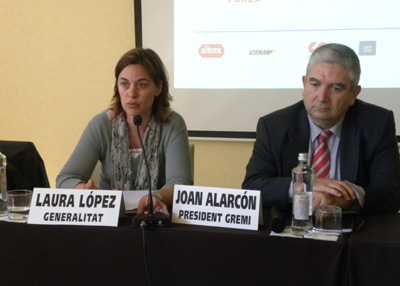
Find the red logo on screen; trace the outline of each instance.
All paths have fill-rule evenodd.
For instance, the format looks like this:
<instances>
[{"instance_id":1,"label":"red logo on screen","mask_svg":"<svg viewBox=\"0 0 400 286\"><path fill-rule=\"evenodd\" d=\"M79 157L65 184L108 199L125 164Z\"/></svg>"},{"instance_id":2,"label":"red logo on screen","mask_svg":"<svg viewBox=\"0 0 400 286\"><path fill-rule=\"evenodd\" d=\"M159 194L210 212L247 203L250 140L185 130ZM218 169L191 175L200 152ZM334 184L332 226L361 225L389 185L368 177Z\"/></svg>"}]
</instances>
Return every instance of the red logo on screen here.
<instances>
[{"instance_id":1,"label":"red logo on screen","mask_svg":"<svg viewBox=\"0 0 400 286\"><path fill-rule=\"evenodd\" d=\"M310 53L313 53L315 49L316 50L319 46L320 47L324 45L326 45L326 43L324 42L313 42L309 44L308 49Z\"/></svg>"},{"instance_id":2,"label":"red logo on screen","mask_svg":"<svg viewBox=\"0 0 400 286\"><path fill-rule=\"evenodd\" d=\"M202 58L220 58L222 57L224 53L224 49L222 45L220 44L203 44L199 49L199 53Z\"/></svg>"}]
</instances>

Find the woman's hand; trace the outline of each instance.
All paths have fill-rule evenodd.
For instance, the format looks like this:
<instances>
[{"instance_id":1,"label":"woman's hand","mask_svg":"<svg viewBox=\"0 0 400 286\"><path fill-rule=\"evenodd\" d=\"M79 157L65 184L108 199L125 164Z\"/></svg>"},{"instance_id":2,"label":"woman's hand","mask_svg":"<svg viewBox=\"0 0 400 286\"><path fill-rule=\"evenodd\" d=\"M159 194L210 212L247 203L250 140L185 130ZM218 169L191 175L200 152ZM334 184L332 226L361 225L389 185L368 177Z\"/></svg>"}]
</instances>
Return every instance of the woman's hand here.
<instances>
[{"instance_id":1,"label":"woman's hand","mask_svg":"<svg viewBox=\"0 0 400 286\"><path fill-rule=\"evenodd\" d=\"M167 215L170 216L169 212L168 211L167 205L159 200L156 196L153 195L152 197L153 203L153 211L157 213L162 213ZM143 213L146 210L148 210L148 195L145 195L140 199L138 204L138 208L137 212L139 213Z\"/></svg>"},{"instance_id":2,"label":"woman's hand","mask_svg":"<svg viewBox=\"0 0 400 286\"><path fill-rule=\"evenodd\" d=\"M94 181L93 180L89 180L88 183L84 184L86 183L81 183L75 186L75 189L97 189L97 187Z\"/></svg>"}]
</instances>

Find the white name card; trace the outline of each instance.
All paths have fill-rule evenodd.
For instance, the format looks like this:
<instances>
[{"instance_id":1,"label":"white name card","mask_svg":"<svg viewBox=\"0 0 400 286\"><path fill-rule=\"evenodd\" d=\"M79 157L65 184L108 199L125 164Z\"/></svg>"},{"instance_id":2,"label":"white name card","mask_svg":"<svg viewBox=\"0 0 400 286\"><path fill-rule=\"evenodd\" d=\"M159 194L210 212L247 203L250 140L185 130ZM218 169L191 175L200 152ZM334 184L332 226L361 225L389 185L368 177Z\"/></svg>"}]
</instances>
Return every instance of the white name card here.
<instances>
[{"instance_id":1,"label":"white name card","mask_svg":"<svg viewBox=\"0 0 400 286\"><path fill-rule=\"evenodd\" d=\"M258 230L259 221L261 210L260 191L235 189L203 187L180 185L175 185L174 194L172 216L172 223L190 224L241 229Z\"/></svg>"},{"instance_id":2,"label":"white name card","mask_svg":"<svg viewBox=\"0 0 400 286\"><path fill-rule=\"evenodd\" d=\"M71 189L34 188L27 224L67 225L105 226L117 226L121 207L122 191L87 190Z\"/></svg>"}]
</instances>

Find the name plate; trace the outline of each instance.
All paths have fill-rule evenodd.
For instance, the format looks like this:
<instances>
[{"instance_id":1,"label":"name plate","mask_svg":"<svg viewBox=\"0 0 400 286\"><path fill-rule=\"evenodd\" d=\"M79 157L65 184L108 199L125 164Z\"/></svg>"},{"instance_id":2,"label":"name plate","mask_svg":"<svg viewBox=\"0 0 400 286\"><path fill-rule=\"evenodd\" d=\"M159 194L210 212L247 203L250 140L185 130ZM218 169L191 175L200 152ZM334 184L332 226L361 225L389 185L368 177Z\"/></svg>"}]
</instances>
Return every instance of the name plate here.
<instances>
[{"instance_id":1,"label":"name plate","mask_svg":"<svg viewBox=\"0 0 400 286\"><path fill-rule=\"evenodd\" d=\"M33 192L32 199L27 224L67 225L103 226L117 226L121 207L122 191L87 190L71 189L63 189L35 188Z\"/></svg>"},{"instance_id":2,"label":"name plate","mask_svg":"<svg viewBox=\"0 0 400 286\"><path fill-rule=\"evenodd\" d=\"M231 228L245 229L252 230L258 230L259 221L261 209L260 191L235 189L203 187L180 185L175 185L174 194L172 216L172 223L178 223Z\"/></svg>"}]
</instances>

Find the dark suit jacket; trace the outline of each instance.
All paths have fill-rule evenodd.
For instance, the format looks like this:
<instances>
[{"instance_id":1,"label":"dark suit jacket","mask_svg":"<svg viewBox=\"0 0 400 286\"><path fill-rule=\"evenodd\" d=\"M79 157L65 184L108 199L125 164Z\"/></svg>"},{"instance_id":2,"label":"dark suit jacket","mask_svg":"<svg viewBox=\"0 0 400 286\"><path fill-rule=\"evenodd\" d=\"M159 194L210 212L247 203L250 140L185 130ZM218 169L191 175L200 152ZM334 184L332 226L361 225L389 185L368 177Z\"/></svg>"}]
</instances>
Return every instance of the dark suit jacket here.
<instances>
[{"instance_id":1,"label":"dark suit jacket","mask_svg":"<svg viewBox=\"0 0 400 286\"><path fill-rule=\"evenodd\" d=\"M364 211L375 212L396 211L400 209L400 173L399 156L393 112L380 107L358 100L349 109L345 116L342 129L342 135L339 146L340 158L340 168L341 180L346 180L364 188L366 193ZM263 206L279 205L282 209L289 209L290 206L287 195L291 180L291 171L298 163L298 154L302 152L308 153L309 147L310 128L303 100L291 106L276 111L259 119L257 127L257 135L252 155L246 169L246 175L243 184L243 189L261 190Z\"/></svg>"}]
</instances>

